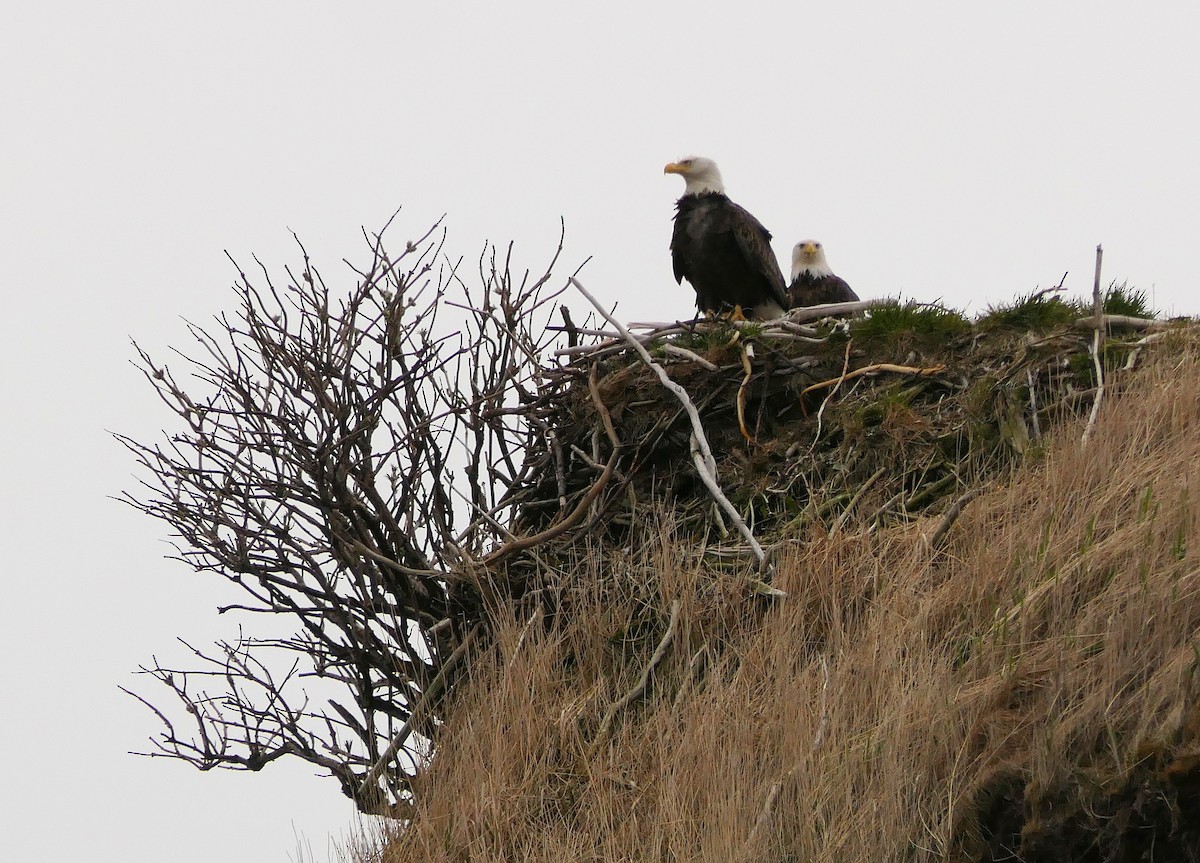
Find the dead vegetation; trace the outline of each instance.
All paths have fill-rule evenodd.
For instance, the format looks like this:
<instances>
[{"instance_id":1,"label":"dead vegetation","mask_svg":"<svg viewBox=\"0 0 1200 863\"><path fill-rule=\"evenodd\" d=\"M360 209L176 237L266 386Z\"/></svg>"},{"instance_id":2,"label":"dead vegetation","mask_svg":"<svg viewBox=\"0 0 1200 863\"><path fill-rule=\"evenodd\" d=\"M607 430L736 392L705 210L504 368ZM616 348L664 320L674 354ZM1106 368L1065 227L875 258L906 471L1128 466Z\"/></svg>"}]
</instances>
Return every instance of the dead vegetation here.
<instances>
[{"instance_id":1,"label":"dead vegetation","mask_svg":"<svg viewBox=\"0 0 1200 863\"><path fill-rule=\"evenodd\" d=\"M941 555L926 543L939 518L847 523L837 532L815 519L791 536L776 556L776 583L790 598L765 601L698 555L687 519L666 507L640 509L623 545L592 537L557 564L574 613L551 615L508 601L493 609L494 641L476 660L414 797L410 820L382 855L383 860L473 861L644 860L1195 860L1200 812L1200 710L1196 708L1200 585L1197 513L1189 495L1200 478L1200 349L1191 337L1173 338L1102 413L1090 445L1079 444L1082 421L1064 424L1041 443L1045 454L985 490L957 517ZM604 716L637 682L667 631L674 636L643 697L628 705L601 736Z\"/></svg>"},{"instance_id":2,"label":"dead vegetation","mask_svg":"<svg viewBox=\"0 0 1200 863\"><path fill-rule=\"evenodd\" d=\"M129 503L172 526L181 559L246 594L220 610L276 624L192 653L197 665L144 667L179 703L163 707L138 694L163 724L150 752L210 767L255 770L294 756L327 771L364 812L389 815L398 824L383 861L685 860L1136 860L1150 842L1158 859L1193 859L1200 808L1200 712L1194 711L1200 606L1191 485L1199 478L1200 342L1190 325L1153 322L1140 295L1116 288L1084 305L1041 292L971 321L944 307L875 301L763 323L689 322L621 328L610 315L552 328L550 278L513 277L506 257L485 249L474 289L431 234L390 257L377 235L353 291L342 300L310 263L283 282L240 274L238 312L194 333L202 349L183 376L141 354L148 380L181 421L181 430L158 445L123 438L150 476Z\"/></svg>"}]
</instances>

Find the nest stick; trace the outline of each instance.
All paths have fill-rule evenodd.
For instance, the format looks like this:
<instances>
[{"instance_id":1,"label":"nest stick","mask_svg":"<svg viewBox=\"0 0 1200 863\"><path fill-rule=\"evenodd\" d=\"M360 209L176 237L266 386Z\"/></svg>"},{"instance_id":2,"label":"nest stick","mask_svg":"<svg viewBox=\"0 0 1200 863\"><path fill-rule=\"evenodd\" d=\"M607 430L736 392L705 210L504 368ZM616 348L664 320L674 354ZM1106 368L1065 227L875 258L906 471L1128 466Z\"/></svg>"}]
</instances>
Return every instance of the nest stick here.
<instances>
[{"instance_id":1,"label":"nest stick","mask_svg":"<svg viewBox=\"0 0 1200 863\"><path fill-rule=\"evenodd\" d=\"M865 374L877 372L891 372L929 377L945 371L945 366L941 365L923 368L889 363L876 363L844 373L838 377L812 384L800 392L801 396L818 389L839 385L843 382Z\"/></svg>"},{"instance_id":2,"label":"nest stick","mask_svg":"<svg viewBox=\"0 0 1200 863\"><path fill-rule=\"evenodd\" d=\"M716 501L720 508L734 523L753 551L760 564L764 564L766 557L765 551L755 538L752 531L718 485L715 478L715 474L709 472L705 463L700 441L694 432L692 438L693 461L697 470L709 491Z\"/></svg>"},{"instance_id":3,"label":"nest stick","mask_svg":"<svg viewBox=\"0 0 1200 863\"><path fill-rule=\"evenodd\" d=\"M1041 437L1041 431L1038 413L1038 409L1035 384L1032 369L1027 368L1026 373L1031 413L1031 421L1033 426L1034 438L1036 439Z\"/></svg>"},{"instance_id":4,"label":"nest stick","mask_svg":"<svg viewBox=\"0 0 1200 863\"><path fill-rule=\"evenodd\" d=\"M577 279L571 276L570 281L609 323L618 329L643 360L657 375L665 388L676 396L689 416L692 428L693 459L701 478L712 495L752 548L761 564L766 558L766 554L743 519L718 485L716 462L706 436L696 407L686 390L682 386L670 379L663 368L653 360L645 346L604 308Z\"/></svg>"},{"instance_id":5,"label":"nest stick","mask_svg":"<svg viewBox=\"0 0 1200 863\"><path fill-rule=\"evenodd\" d=\"M643 343L604 308L577 279L571 276L570 281L596 309L601 316L618 330L626 341L634 348L641 358L657 375L665 388L672 392L681 403L687 412L700 443L706 466L715 476L716 468L715 459L704 435L697 409L684 388L670 379L663 368L653 360Z\"/></svg>"},{"instance_id":6,"label":"nest stick","mask_svg":"<svg viewBox=\"0 0 1200 863\"><path fill-rule=\"evenodd\" d=\"M1137 363L1144 346L1159 340L1163 337L1164 333L1161 332L1148 335L1140 339L1135 343L1133 348L1123 367L1124 372L1133 369Z\"/></svg>"},{"instance_id":7,"label":"nest stick","mask_svg":"<svg viewBox=\"0 0 1200 863\"><path fill-rule=\"evenodd\" d=\"M681 601L677 599L672 601L667 629L646 666L643 670L637 684L618 700L609 706L592 743L590 755L594 755L595 751L603 741L616 714L643 695L648 686L651 674L664 657L675 636L681 605Z\"/></svg>"},{"instance_id":8,"label":"nest stick","mask_svg":"<svg viewBox=\"0 0 1200 863\"><path fill-rule=\"evenodd\" d=\"M696 652L689 662L687 675L677 692L673 701L672 710L677 710L698 677L702 673L708 657L708 645L706 641Z\"/></svg>"},{"instance_id":9,"label":"nest stick","mask_svg":"<svg viewBox=\"0 0 1200 863\"><path fill-rule=\"evenodd\" d=\"M613 448L608 462L604 465L603 472L569 515L537 534L512 540L486 557L483 562L487 566L493 565L512 554L535 546L555 538L578 523L597 499L608 483L615 471L620 452L620 442L617 436L608 411L600 398L595 379L595 367L593 367L589 380L589 391Z\"/></svg>"},{"instance_id":10,"label":"nest stick","mask_svg":"<svg viewBox=\"0 0 1200 863\"><path fill-rule=\"evenodd\" d=\"M939 526L930 539L930 548L935 551L940 550L944 543L951 527L967 505L984 491L984 487L978 487L970 490L958 498L945 514Z\"/></svg>"},{"instance_id":11,"label":"nest stick","mask_svg":"<svg viewBox=\"0 0 1200 863\"><path fill-rule=\"evenodd\" d=\"M666 353L687 359L699 365L709 371L716 372L720 370L719 366L692 351L670 343L667 343L662 346Z\"/></svg>"},{"instance_id":12,"label":"nest stick","mask_svg":"<svg viewBox=\"0 0 1200 863\"><path fill-rule=\"evenodd\" d=\"M507 667L510 668L515 660L532 628L544 618L544 611L542 603L540 599L533 613L525 624L508 660Z\"/></svg>"},{"instance_id":13,"label":"nest stick","mask_svg":"<svg viewBox=\"0 0 1200 863\"><path fill-rule=\"evenodd\" d=\"M841 531L855 507L867 491L888 471L889 467L885 466L880 468L860 486L834 523L831 534L836 534Z\"/></svg>"},{"instance_id":14,"label":"nest stick","mask_svg":"<svg viewBox=\"0 0 1200 863\"><path fill-rule=\"evenodd\" d=\"M1102 245L1096 245L1096 265L1093 292L1094 314L1094 328L1091 349L1097 384L1096 393L1087 424L1080 442L1086 446L1094 430L1105 389L1105 385L1101 358L1104 324L1103 304L1100 287L1102 256Z\"/></svg>"},{"instance_id":15,"label":"nest stick","mask_svg":"<svg viewBox=\"0 0 1200 863\"><path fill-rule=\"evenodd\" d=\"M822 402L817 413L817 426L813 441L809 448L809 453L812 453L820 439L822 433L823 413L830 400L846 377L853 340L848 338L845 350L842 372L838 378L831 381L823 382L820 387L832 382L833 388ZM814 387L810 387L801 392L802 396Z\"/></svg>"},{"instance_id":16,"label":"nest stick","mask_svg":"<svg viewBox=\"0 0 1200 863\"><path fill-rule=\"evenodd\" d=\"M1124 315L1115 315L1101 314L1098 318L1095 314L1076 320L1075 326L1080 329L1092 329L1096 327L1098 319L1106 327L1122 327L1137 330L1143 330L1163 322L1158 319Z\"/></svg>"},{"instance_id":17,"label":"nest stick","mask_svg":"<svg viewBox=\"0 0 1200 863\"><path fill-rule=\"evenodd\" d=\"M745 422L745 405L747 389L752 376L751 358L753 357L753 348L752 344L742 343L741 348L741 361L744 373L743 379L736 396L736 410L740 431L746 441L754 443L753 437L748 431Z\"/></svg>"},{"instance_id":18,"label":"nest stick","mask_svg":"<svg viewBox=\"0 0 1200 863\"><path fill-rule=\"evenodd\" d=\"M862 312L879 307L894 306L898 304L895 299L885 298L881 299L865 300L809 306L790 310L786 314L783 320L795 323L801 323L838 315L844 315Z\"/></svg>"},{"instance_id":19,"label":"nest stick","mask_svg":"<svg viewBox=\"0 0 1200 863\"><path fill-rule=\"evenodd\" d=\"M601 342L590 344L582 344L559 349L553 352L553 356L567 356L588 355L605 351L611 351L624 346L628 339L616 333L600 330L587 330L582 333L604 338ZM632 337L642 342L650 342L656 339L688 332L686 327L676 324L665 326L659 329Z\"/></svg>"}]
</instances>

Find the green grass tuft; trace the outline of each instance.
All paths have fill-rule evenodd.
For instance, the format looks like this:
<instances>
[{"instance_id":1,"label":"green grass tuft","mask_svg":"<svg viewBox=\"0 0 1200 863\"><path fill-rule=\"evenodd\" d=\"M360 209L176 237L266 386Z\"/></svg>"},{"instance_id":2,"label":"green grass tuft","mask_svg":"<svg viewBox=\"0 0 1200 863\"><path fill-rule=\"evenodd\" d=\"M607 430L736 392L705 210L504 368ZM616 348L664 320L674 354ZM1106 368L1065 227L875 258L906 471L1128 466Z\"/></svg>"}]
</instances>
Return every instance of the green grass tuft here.
<instances>
[{"instance_id":1,"label":"green grass tuft","mask_svg":"<svg viewBox=\"0 0 1200 863\"><path fill-rule=\"evenodd\" d=\"M1103 301L1103 309L1106 314L1148 318L1157 317L1157 312L1150 306L1145 292L1130 289L1125 282L1118 285L1114 282L1109 287L1105 294Z\"/></svg>"},{"instance_id":2,"label":"green grass tuft","mask_svg":"<svg viewBox=\"0 0 1200 863\"><path fill-rule=\"evenodd\" d=\"M917 345L931 347L943 345L949 340L970 330L970 322L956 311L935 305L916 303L873 308L866 319L853 325L853 335L856 341L868 343Z\"/></svg>"},{"instance_id":3,"label":"green grass tuft","mask_svg":"<svg viewBox=\"0 0 1200 863\"><path fill-rule=\"evenodd\" d=\"M1042 331L1071 326L1075 320L1088 312L1082 305L1074 301L1064 301L1056 296L1050 296L1042 291L1018 298L1012 303L991 307L976 321L980 328L989 330L1008 329L1019 329Z\"/></svg>"}]
</instances>

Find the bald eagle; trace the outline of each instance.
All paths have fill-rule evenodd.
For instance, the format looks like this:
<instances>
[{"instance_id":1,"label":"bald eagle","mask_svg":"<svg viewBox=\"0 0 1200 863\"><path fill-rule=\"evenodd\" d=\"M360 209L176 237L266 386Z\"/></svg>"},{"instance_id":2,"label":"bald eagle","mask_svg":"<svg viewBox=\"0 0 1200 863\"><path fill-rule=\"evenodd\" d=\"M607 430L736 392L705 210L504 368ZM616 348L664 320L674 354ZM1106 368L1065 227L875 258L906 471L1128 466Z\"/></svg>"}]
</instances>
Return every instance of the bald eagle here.
<instances>
[{"instance_id":1,"label":"bald eagle","mask_svg":"<svg viewBox=\"0 0 1200 863\"><path fill-rule=\"evenodd\" d=\"M664 172L682 175L686 183L684 194L678 200L670 249L677 284L686 278L695 290L697 307L702 312L720 312L741 308L748 317L765 320L779 317L787 306L786 285L779 265L770 245L771 235L755 217L727 197L716 162L702 157L691 157L665 165Z\"/></svg>"},{"instance_id":2,"label":"bald eagle","mask_svg":"<svg viewBox=\"0 0 1200 863\"><path fill-rule=\"evenodd\" d=\"M833 273L826 259L822 244L814 240L803 240L793 247L791 277L788 293L791 308L795 308L834 303L857 301L859 297L850 287L847 282Z\"/></svg>"}]
</instances>

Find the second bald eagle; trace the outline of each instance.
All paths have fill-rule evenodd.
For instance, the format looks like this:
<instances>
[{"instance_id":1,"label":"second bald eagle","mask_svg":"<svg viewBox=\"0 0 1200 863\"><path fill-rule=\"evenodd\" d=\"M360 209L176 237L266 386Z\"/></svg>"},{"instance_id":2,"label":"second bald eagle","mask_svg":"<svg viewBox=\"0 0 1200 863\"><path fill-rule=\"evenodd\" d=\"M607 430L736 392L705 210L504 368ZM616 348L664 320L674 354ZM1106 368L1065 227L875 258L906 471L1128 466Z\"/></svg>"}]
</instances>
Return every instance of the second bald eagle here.
<instances>
[{"instance_id":1,"label":"second bald eagle","mask_svg":"<svg viewBox=\"0 0 1200 863\"><path fill-rule=\"evenodd\" d=\"M859 298L846 281L834 274L828 263L821 243L814 240L803 240L793 247L791 278L788 293L791 308L795 308L834 303L857 301Z\"/></svg>"},{"instance_id":2,"label":"second bald eagle","mask_svg":"<svg viewBox=\"0 0 1200 863\"><path fill-rule=\"evenodd\" d=\"M783 275L770 244L771 235L755 217L727 197L716 162L702 157L692 157L665 165L664 173L680 174L686 182L685 193L678 199L671 248L674 274L678 283L686 277L695 290L698 309L703 312L730 311L740 307L748 317L762 320L780 317L789 304Z\"/></svg>"}]
</instances>

